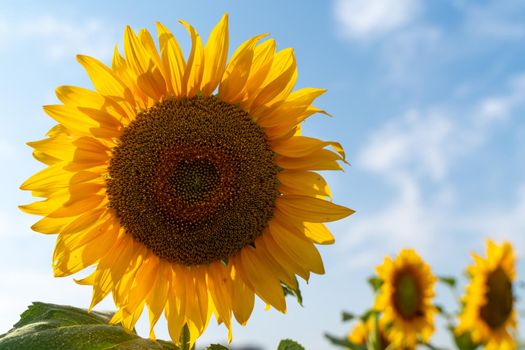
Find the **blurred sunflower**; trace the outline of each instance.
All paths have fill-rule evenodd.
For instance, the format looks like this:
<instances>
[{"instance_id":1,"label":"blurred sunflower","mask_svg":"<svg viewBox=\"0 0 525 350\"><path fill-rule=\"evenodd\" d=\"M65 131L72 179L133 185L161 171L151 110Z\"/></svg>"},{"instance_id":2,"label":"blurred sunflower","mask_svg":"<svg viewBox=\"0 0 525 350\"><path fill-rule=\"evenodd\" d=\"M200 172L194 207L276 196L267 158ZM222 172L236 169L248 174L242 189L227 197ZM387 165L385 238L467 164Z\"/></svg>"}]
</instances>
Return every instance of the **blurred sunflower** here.
<instances>
[{"instance_id":1,"label":"blurred sunflower","mask_svg":"<svg viewBox=\"0 0 525 350\"><path fill-rule=\"evenodd\" d=\"M371 335L375 330L375 324L376 322L374 317L370 317L365 321L361 320L357 323L354 326L348 335L348 340L353 343L359 345L366 345L369 341ZM379 336L379 342L381 350L387 350L390 344L385 327L385 323L382 319L378 322L379 330L378 334Z\"/></svg>"},{"instance_id":2,"label":"blurred sunflower","mask_svg":"<svg viewBox=\"0 0 525 350\"><path fill-rule=\"evenodd\" d=\"M310 115L323 111L310 104L326 90L309 87L292 92L297 77L296 62L292 48L276 52L275 40L260 41L267 35L258 35L241 44L228 62L228 19L226 14L211 33L205 46L193 26L181 21L191 37L192 45L189 56L185 59L176 39L166 27L157 23L160 53L149 32L143 29L136 34L129 26L125 30L123 58L116 47L111 68L88 56L77 56L95 86L95 91L71 86L58 87L57 95L62 104L43 107L57 123L42 141L28 143L34 150L34 157L49 166L28 179L21 187L44 200L20 207L27 213L45 216L31 228L46 234L59 233L52 259L55 276L68 276L92 265L97 265L92 275L76 282L94 286L91 308L111 293L118 308L112 322L121 322L128 330L132 329L145 308L149 311L152 338L154 326L164 311L171 338L177 343L184 324L188 326L192 343L206 328L212 313L227 326L231 340L232 314L241 325L246 323L252 311L255 294L282 313L286 311L283 284L297 289L296 275L308 280L310 273L324 274L323 263L314 244L330 244L335 240L323 223L340 219L352 214L352 210L332 203L330 188L316 170L340 170L345 156L341 144L300 136L300 124Z\"/></svg>"},{"instance_id":3,"label":"blurred sunflower","mask_svg":"<svg viewBox=\"0 0 525 350\"><path fill-rule=\"evenodd\" d=\"M432 302L434 295L434 286L436 279L427 263L425 263L413 249L403 249L394 261L389 257L385 257L383 264L376 268L377 275L383 282L375 302L375 309L383 313L382 319L389 327L388 338L395 348L415 348L419 336L427 343L434 331L434 316L437 311Z\"/></svg>"},{"instance_id":4,"label":"blurred sunflower","mask_svg":"<svg viewBox=\"0 0 525 350\"><path fill-rule=\"evenodd\" d=\"M511 244L505 241L501 246L488 239L487 244L486 258L473 254L474 264L468 267L467 271L472 280L466 289L466 293L463 298L464 308L459 318L459 324L455 330L459 334L470 332L474 342L485 344L485 349L489 350L506 349L516 349L516 343L514 339L517 324L517 313L514 307L513 282L516 277L515 266L515 256Z\"/></svg>"}]
</instances>

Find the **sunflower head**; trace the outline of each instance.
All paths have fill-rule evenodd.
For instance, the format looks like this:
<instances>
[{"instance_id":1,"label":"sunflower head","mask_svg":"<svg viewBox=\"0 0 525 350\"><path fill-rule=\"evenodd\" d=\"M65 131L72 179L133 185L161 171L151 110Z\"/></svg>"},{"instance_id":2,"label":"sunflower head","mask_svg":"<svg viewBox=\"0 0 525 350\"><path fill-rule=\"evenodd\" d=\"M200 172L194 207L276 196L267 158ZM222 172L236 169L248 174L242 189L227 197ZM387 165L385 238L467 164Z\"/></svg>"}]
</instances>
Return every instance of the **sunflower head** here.
<instances>
[{"instance_id":1,"label":"sunflower head","mask_svg":"<svg viewBox=\"0 0 525 350\"><path fill-rule=\"evenodd\" d=\"M473 341L484 344L486 349L514 349L516 345L514 339L517 323L517 317L514 305L513 282L515 278L515 256L511 244L507 242L499 245L488 239L487 244L486 258L473 254L474 264L468 267L467 271L471 279L470 283L466 288L466 293L463 299L463 310L459 317L459 323L455 333L461 334L466 332L470 333Z\"/></svg>"},{"instance_id":2,"label":"sunflower head","mask_svg":"<svg viewBox=\"0 0 525 350\"><path fill-rule=\"evenodd\" d=\"M383 282L375 302L375 309L383 313L382 321L389 325L388 336L392 344L400 348L414 348L420 338L424 341L428 341L434 330L434 316L437 311L432 302L434 295L434 286L436 279L432 273L429 265L423 261L413 249L403 249L393 261L390 257L385 257L383 264L377 267L376 271L379 277Z\"/></svg>"},{"instance_id":3,"label":"sunflower head","mask_svg":"<svg viewBox=\"0 0 525 350\"><path fill-rule=\"evenodd\" d=\"M148 30L142 29L137 33L127 26L124 38L124 57L116 48L111 67L89 56L77 56L93 83L94 90L70 86L59 87L56 92L61 104L44 107L46 113L58 123L43 140L29 143L34 149L34 157L48 166L25 181L21 188L43 199L20 208L26 212L43 216L32 228L45 234L58 234L53 259L55 276L68 276L93 265L94 273L76 282L93 286L92 307L111 293L118 309L113 319L131 330L144 310L149 310L152 338L154 326L164 312L171 338L177 343L182 327L188 326L192 344L206 327L212 314L228 327L231 339L232 315L241 325L246 323L252 311L255 295L281 312L286 310L283 285L298 289L296 275L308 280L310 273L324 274L323 264L314 244L330 244L335 240L323 223L349 216L354 211L333 203L327 182L316 171L341 169L346 156L340 144L300 135L301 123L312 114L323 111L310 104L326 90L314 88L294 89L297 77L296 60L292 49L276 50L275 40L258 35L242 43L228 60L228 18L226 14L211 33L205 45L195 28L181 20L192 41L191 51L185 57L174 35L163 24L157 24L159 50Z\"/></svg>"}]
</instances>

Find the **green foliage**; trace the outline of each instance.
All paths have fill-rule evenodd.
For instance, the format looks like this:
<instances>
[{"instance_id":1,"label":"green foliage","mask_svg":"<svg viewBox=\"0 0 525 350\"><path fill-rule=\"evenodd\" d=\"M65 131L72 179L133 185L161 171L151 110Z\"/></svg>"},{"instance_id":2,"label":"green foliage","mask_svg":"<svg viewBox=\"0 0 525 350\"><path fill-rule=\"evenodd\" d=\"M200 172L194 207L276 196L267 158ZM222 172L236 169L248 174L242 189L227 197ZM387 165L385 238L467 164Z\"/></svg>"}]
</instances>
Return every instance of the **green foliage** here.
<instances>
[{"instance_id":1,"label":"green foliage","mask_svg":"<svg viewBox=\"0 0 525 350\"><path fill-rule=\"evenodd\" d=\"M464 333L460 335L455 335L453 329L450 329L451 334L453 334L455 344L459 350L475 350L479 348L479 344L474 343L470 335L470 333Z\"/></svg>"},{"instance_id":2,"label":"green foliage","mask_svg":"<svg viewBox=\"0 0 525 350\"><path fill-rule=\"evenodd\" d=\"M457 284L457 282L455 278L450 276L438 276L438 278L439 282L443 283L450 287L451 288L455 288Z\"/></svg>"},{"instance_id":3,"label":"green foliage","mask_svg":"<svg viewBox=\"0 0 525 350\"><path fill-rule=\"evenodd\" d=\"M292 340L288 339L283 339L279 344L277 350L305 350L303 346L296 342Z\"/></svg>"},{"instance_id":4,"label":"green foliage","mask_svg":"<svg viewBox=\"0 0 525 350\"><path fill-rule=\"evenodd\" d=\"M376 293L377 293L383 284L385 282L379 278L375 276L371 276L373 277L369 277L367 281L372 288L375 294Z\"/></svg>"},{"instance_id":5,"label":"green foliage","mask_svg":"<svg viewBox=\"0 0 525 350\"><path fill-rule=\"evenodd\" d=\"M222 345L218 344L212 344L207 347L206 346L206 350L228 350L228 348Z\"/></svg>"},{"instance_id":6,"label":"green foliage","mask_svg":"<svg viewBox=\"0 0 525 350\"><path fill-rule=\"evenodd\" d=\"M366 322L370 317L374 317L379 314L378 313L378 312L372 309L370 309L366 311L360 316L360 320L363 322Z\"/></svg>"},{"instance_id":7,"label":"green foliage","mask_svg":"<svg viewBox=\"0 0 525 350\"><path fill-rule=\"evenodd\" d=\"M303 301L302 296L297 279L296 278L297 289L294 289L286 284L282 283L281 283L285 296L290 295L294 296L299 304L299 305L303 306Z\"/></svg>"},{"instance_id":8,"label":"green foliage","mask_svg":"<svg viewBox=\"0 0 525 350\"><path fill-rule=\"evenodd\" d=\"M334 345L335 345L343 347L347 349L354 350L366 350L366 346L357 344L351 342L346 338L342 338L336 337L327 333L326 332L325 337Z\"/></svg>"},{"instance_id":9,"label":"green foliage","mask_svg":"<svg viewBox=\"0 0 525 350\"><path fill-rule=\"evenodd\" d=\"M356 318L356 315L345 311L343 311L342 314L342 321L344 322L352 320Z\"/></svg>"},{"instance_id":10,"label":"green foliage","mask_svg":"<svg viewBox=\"0 0 525 350\"><path fill-rule=\"evenodd\" d=\"M179 350L171 342L153 341L141 338L134 332L128 333L121 327L117 325L109 325L108 321L112 318L112 313L92 312L88 313L83 309L67 306L35 302L22 314L20 319L9 332L0 336L0 349L5 350L22 350L29 349L80 350L133 349L139 350L144 349L164 350L168 349Z\"/></svg>"}]
</instances>

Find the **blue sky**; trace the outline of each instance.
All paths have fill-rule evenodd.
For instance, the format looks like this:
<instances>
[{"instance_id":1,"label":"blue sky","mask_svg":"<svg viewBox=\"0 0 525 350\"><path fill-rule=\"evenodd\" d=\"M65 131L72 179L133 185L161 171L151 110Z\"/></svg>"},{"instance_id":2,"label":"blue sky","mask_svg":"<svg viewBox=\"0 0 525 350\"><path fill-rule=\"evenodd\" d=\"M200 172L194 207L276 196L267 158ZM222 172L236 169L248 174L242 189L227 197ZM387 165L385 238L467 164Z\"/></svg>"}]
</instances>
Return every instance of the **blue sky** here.
<instances>
[{"instance_id":1,"label":"blue sky","mask_svg":"<svg viewBox=\"0 0 525 350\"><path fill-rule=\"evenodd\" d=\"M356 209L356 215L331 225L337 240L336 245L320 248L327 272L325 276L314 276L308 285L303 283L304 309L289 299L287 315L265 310L259 302L247 326L234 329L234 344L257 344L271 350L282 337L291 337L314 349L330 349L321 333L345 334L348 325L340 323L340 310L361 311L373 301L364 279L386 254L393 254L403 247L415 247L438 274L460 274L470 261L469 252L483 249L485 237L512 240L521 258L517 268L523 281L525 240L525 3L521 1L334 0L330 1L157 1L152 5L136 1L44 2L7 0L0 3L0 104L1 108L0 149L2 195L0 212L0 333L8 330L31 300L89 306L90 289L75 285L71 278L53 279L50 260L55 238L31 232L29 226L37 219L19 212L16 206L32 200L18 189L20 183L41 167L24 142L40 139L52 124L40 107L55 102L54 87L61 85L92 86L74 56L83 53L109 61L115 42L122 43L124 25L153 30L157 20L172 28L188 53L189 40L178 19L190 21L205 38L226 10L230 15L230 49L254 34L269 32L277 41L280 48L295 47L300 76L296 87L326 87L329 92L316 103L335 117L315 116L305 124L305 134L343 142L352 165L339 174L325 174L333 186L335 201ZM224 341L226 330L215 326L213 322L199 343ZM438 299L452 305L446 289L438 288ZM447 344L446 334L435 335L437 344ZM111 300L102 303L100 309L112 308ZM158 336L168 338L165 328L160 327Z\"/></svg>"}]
</instances>

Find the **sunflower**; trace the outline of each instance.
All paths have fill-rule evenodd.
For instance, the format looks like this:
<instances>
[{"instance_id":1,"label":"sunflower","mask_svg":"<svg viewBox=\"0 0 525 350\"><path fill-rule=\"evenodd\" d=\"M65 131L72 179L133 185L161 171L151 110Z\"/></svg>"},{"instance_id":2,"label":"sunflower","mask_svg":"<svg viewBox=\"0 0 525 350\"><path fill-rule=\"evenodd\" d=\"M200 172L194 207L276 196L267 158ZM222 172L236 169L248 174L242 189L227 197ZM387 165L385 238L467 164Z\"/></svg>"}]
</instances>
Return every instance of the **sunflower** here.
<instances>
[{"instance_id":1,"label":"sunflower","mask_svg":"<svg viewBox=\"0 0 525 350\"><path fill-rule=\"evenodd\" d=\"M455 331L459 334L470 332L474 342L485 344L485 349L489 350L506 349L516 349L516 344L514 339L517 326L517 314L514 306L513 281L516 277L515 266L515 256L511 244L505 241L502 245L498 245L488 239L487 244L487 255L486 259L473 253L474 264L468 267L467 271L472 281L466 288L466 293L463 299L464 308L459 318L459 324Z\"/></svg>"},{"instance_id":2,"label":"sunflower","mask_svg":"<svg viewBox=\"0 0 525 350\"><path fill-rule=\"evenodd\" d=\"M291 92L298 77L293 49L277 51L275 41L260 34L242 43L228 61L228 18L226 14L211 32L205 46L195 28L181 20L193 43L186 59L176 39L166 27L157 22L159 52L149 32L143 29L136 33L128 26L124 33L124 58L116 48L110 68L91 56L76 56L92 81L95 90L63 85L55 91L62 104L43 107L45 112L58 123L43 140L28 143L34 150L33 156L48 166L28 179L20 188L45 199L21 207L24 212L44 216L31 227L41 233L58 235L52 261L55 276L67 276L94 265L94 271L77 283L94 287L90 310L111 292L118 310L112 320L131 330L146 307L150 320L150 337L155 338L153 327L164 312L172 341L177 342L184 326L188 327L192 344L205 329L212 314L228 328L231 341L232 315L243 326L251 316L255 294L268 305L284 313L286 309L283 285L297 289L297 275L308 281L310 273L324 274L323 263L314 244L331 244L335 240L323 223L341 219L353 213L350 209L332 203L330 188L316 170L340 170L345 154L340 144L299 135L301 123L312 114L323 111L310 104L326 90L315 88L304 88Z\"/></svg>"},{"instance_id":3,"label":"sunflower","mask_svg":"<svg viewBox=\"0 0 525 350\"><path fill-rule=\"evenodd\" d=\"M389 257L385 257L383 264L376 268L377 275L383 282L375 302L375 309L383 313L382 320L389 325L388 337L391 343L397 348L415 348L420 336L423 341L427 342L434 331L434 316L437 311L432 302L434 295L434 286L436 279L432 273L429 265L423 261L419 255L412 249L403 249L394 261Z\"/></svg>"},{"instance_id":4,"label":"sunflower","mask_svg":"<svg viewBox=\"0 0 525 350\"><path fill-rule=\"evenodd\" d=\"M354 344L361 345L363 346L367 344L372 333L375 332L376 322L375 317L368 317L365 321L361 320L356 323L348 335L348 340ZM388 338L384 320L380 319L378 323L379 330L378 334L379 336L380 346L382 350L386 350L391 345Z\"/></svg>"}]
</instances>

